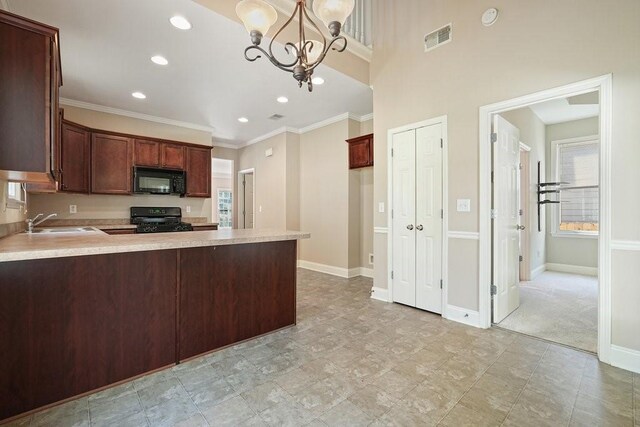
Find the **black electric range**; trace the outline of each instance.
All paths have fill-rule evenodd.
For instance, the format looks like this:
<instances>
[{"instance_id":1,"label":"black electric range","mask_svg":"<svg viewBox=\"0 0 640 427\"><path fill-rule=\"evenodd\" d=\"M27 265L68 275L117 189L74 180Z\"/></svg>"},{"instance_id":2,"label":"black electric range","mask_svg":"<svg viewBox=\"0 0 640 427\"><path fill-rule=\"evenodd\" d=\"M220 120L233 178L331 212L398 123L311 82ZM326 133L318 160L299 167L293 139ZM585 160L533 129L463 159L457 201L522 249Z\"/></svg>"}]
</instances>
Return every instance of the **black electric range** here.
<instances>
[{"instance_id":1,"label":"black electric range","mask_svg":"<svg viewBox=\"0 0 640 427\"><path fill-rule=\"evenodd\" d=\"M182 222L181 208L177 207L130 207L130 220L131 224L137 225L135 233L155 233L170 232L191 231L194 229L190 223Z\"/></svg>"}]
</instances>

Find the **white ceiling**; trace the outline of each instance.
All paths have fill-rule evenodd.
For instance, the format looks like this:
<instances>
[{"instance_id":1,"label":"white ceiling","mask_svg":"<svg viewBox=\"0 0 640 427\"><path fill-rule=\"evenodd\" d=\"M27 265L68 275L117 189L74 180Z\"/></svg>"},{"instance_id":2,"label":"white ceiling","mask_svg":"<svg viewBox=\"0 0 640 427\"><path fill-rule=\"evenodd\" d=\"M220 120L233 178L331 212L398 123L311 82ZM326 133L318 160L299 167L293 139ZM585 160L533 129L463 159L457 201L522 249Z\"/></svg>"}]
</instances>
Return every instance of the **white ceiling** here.
<instances>
[{"instance_id":1,"label":"white ceiling","mask_svg":"<svg viewBox=\"0 0 640 427\"><path fill-rule=\"evenodd\" d=\"M372 90L366 85L323 65L317 68L315 75L323 77L327 82L310 93L304 86L301 90L291 75L279 70L263 57L252 63L244 59L244 50L251 42L242 25L189 0L8 0L10 11L60 28L61 50L64 85L61 92L63 98L214 128L213 137L216 141L238 145L283 127L301 128L347 112L360 116L372 113ZM194 25L190 31L176 30L167 20L176 13L185 16ZM169 66L161 67L149 61L152 55L164 55L169 61ZM135 100L131 95L135 90L147 94L147 100ZM289 104L279 104L275 99L280 96L289 97ZM278 122L267 118L276 113L286 116ZM246 124L239 123L237 119L244 116L251 120ZM273 45L276 53L283 47Z\"/></svg>"},{"instance_id":2,"label":"white ceiling","mask_svg":"<svg viewBox=\"0 0 640 427\"><path fill-rule=\"evenodd\" d=\"M572 98L565 98L547 101L530 106L530 109L539 117L541 121L547 125L561 123L588 118L599 116L599 106L597 94L593 97L585 97L581 95L581 100L576 99L577 102L570 103Z\"/></svg>"}]
</instances>

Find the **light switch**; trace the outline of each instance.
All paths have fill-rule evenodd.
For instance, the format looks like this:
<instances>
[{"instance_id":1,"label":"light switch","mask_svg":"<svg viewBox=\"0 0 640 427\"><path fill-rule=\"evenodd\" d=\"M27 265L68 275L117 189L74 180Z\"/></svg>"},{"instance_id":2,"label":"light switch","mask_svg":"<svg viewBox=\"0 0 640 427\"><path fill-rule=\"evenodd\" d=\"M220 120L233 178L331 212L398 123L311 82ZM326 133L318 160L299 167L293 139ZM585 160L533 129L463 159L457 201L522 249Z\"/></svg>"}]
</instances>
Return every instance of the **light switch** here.
<instances>
[{"instance_id":1,"label":"light switch","mask_svg":"<svg viewBox=\"0 0 640 427\"><path fill-rule=\"evenodd\" d=\"M269 149L265 150L265 157L271 157L273 154L273 148L267 148Z\"/></svg>"},{"instance_id":2,"label":"light switch","mask_svg":"<svg viewBox=\"0 0 640 427\"><path fill-rule=\"evenodd\" d=\"M191 211L191 206L187 205L186 208L186 213L190 213Z\"/></svg>"},{"instance_id":3,"label":"light switch","mask_svg":"<svg viewBox=\"0 0 640 427\"><path fill-rule=\"evenodd\" d=\"M378 208L379 213L384 213L385 211L385 206L384 202L380 202Z\"/></svg>"},{"instance_id":4,"label":"light switch","mask_svg":"<svg viewBox=\"0 0 640 427\"><path fill-rule=\"evenodd\" d=\"M457 211L460 212L471 212L471 204L470 199L457 199Z\"/></svg>"}]
</instances>

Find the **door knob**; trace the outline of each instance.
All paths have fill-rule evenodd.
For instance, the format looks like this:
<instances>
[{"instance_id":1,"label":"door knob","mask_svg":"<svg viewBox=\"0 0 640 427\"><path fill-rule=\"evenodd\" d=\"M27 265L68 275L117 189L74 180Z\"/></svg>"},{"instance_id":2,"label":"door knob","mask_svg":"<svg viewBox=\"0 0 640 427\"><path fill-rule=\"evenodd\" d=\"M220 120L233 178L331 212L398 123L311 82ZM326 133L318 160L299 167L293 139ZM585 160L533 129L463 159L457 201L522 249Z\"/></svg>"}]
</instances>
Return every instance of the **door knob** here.
<instances>
[{"instance_id":1,"label":"door knob","mask_svg":"<svg viewBox=\"0 0 640 427\"><path fill-rule=\"evenodd\" d=\"M419 231L422 231L423 229L423 225L419 225L415 228Z\"/></svg>"},{"instance_id":2,"label":"door knob","mask_svg":"<svg viewBox=\"0 0 640 427\"><path fill-rule=\"evenodd\" d=\"M413 230L414 226L412 224L408 224L406 228L409 230Z\"/></svg>"},{"instance_id":3,"label":"door knob","mask_svg":"<svg viewBox=\"0 0 640 427\"><path fill-rule=\"evenodd\" d=\"M525 230L526 227L523 225L518 225L517 228L517 230Z\"/></svg>"}]
</instances>

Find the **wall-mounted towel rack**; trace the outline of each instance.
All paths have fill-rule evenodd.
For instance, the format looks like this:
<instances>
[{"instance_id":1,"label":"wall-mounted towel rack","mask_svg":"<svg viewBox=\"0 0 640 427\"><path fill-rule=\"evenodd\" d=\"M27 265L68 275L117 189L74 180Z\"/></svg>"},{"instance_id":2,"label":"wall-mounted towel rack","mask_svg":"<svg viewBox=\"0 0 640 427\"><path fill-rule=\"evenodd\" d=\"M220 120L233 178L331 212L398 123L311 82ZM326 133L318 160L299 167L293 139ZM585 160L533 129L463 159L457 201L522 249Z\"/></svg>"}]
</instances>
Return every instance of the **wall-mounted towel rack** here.
<instances>
[{"instance_id":1,"label":"wall-mounted towel rack","mask_svg":"<svg viewBox=\"0 0 640 427\"><path fill-rule=\"evenodd\" d=\"M541 182L541 161L538 161L537 166L537 184L538 188L537 192L538 196L537 208L538 216L538 231L541 232L542 231L541 222L541 206L549 204L560 204L560 201L552 200L548 200L545 198L547 194L560 194L560 188L553 188L549 189L546 187L556 187L567 184L569 183L564 182Z\"/></svg>"}]
</instances>

